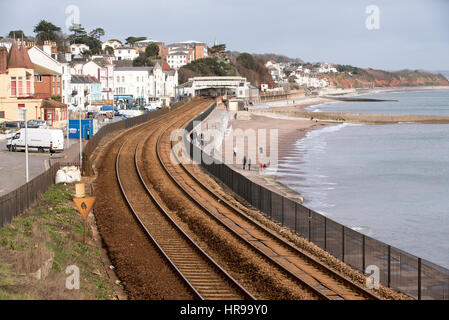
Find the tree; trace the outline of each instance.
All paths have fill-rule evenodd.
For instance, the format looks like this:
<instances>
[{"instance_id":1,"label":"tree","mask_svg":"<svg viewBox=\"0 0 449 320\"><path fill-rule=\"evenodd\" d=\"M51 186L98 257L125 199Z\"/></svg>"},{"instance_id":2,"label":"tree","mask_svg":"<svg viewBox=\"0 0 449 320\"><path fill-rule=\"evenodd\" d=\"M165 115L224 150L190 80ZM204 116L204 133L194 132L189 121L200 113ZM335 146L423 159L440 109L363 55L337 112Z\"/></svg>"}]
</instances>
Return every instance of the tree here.
<instances>
[{"instance_id":1,"label":"tree","mask_svg":"<svg viewBox=\"0 0 449 320\"><path fill-rule=\"evenodd\" d=\"M237 61L241 63L245 68L250 69L255 69L256 65L256 63L252 55L247 53L242 53L237 57Z\"/></svg>"},{"instance_id":2,"label":"tree","mask_svg":"<svg viewBox=\"0 0 449 320\"><path fill-rule=\"evenodd\" d=\"M95 39L99 41L100 41L100 38L105 35L105 32L103 28L97 28L93 30L89 33L89 35L90 37Z\"/></svg>"},{"instance_id":3,"label":"tree","mask_svg":"<svg viewBox=\"0 0 449 320\"><path fill-rule=\"evenodd\" d=\"M33 32L36 33L36 38L38 39L38 43L43 43L41 42L49 40L52 41L57 41L58 39L58 33L61 32L61 28L56 26L50 22L49 22L45 20L41 20L34 28Z\"/></svg>"},{"instance_id":4,"label":"tree","mask_svg":"<svg viewBox=\"0 0 449 320\"><path fill-rule=\"evenodd\" d=\"M157 57L159 53L159 46L155 43L151 43L150 45L146 47L145 54L146 52L147 57Z\"/></svg>"},{"instance_id":5,"label":"tree","mask_svg":"<svg viewBox=\"0 0 449 320\"><path fill-rule=\"evenodd\" d=\"M73 24L73 25L69 27L69 29L72 33L73 34L69 35L68 39L71 44L78 44L85 43L88 37L87 33L84 28L84 27L81 26L81 24Z\"/></svg>"},{"instance_id":6,"label":"tree","mask_svg":"<svg viewBox=\"0 0 449 320\"><path fill-rule=\"evenodd\" d=\"M101 28L97 28L93 30L88 34L84 28L79 24L73 24L69 29L72 33L68 38L71 44L75 43L80 44L84 44L88 45L92 53L97 54L101 53L101 41L99 40L102 35L104 35L104 30Z\"/></svg>"},{"instance_id":7,"label":"tree","mask_svg":"<svg viewBox=\"0 0 449 320\"><path fill-rule=\"evenodd\" d=\"M22 30L13 30L9 32L8 37L10 38L14 38L18 39L22 38L26 39L27 38Z\"/></svg>"},{"instance_id":8,"label":"tree","mask_svg":"<svg viewBox=\"0 0 449 320\"><path fill-rule=\"evenodd\" d=\"M111 55L115 54L114 53L114 49L110 46L106 46L104 50L105 53Z\"/></svg>"},{"instance_id":9,"label":"tree","mask_svg":"<svg viewBox=\"0 0 449 320\"><path fill-rule=\"evenodd\" d=\"M134 67L143 66L154 66L154 63L151 58L146 56L146 54L142 53L140 53L138 57L133 60L133 65Z\"/></svg>"},{"instance_id":10,"label":"tree","mask_svg":"<svg viewBox=\"0 0 449 320\"><path fill-rule=\"evenodd\" d=\"M135 42L143 40L147 40L147 37L137 37L131 36L125 39L126 40L126 44L133 45L134 45Z\"/></svg>"}]
</instances>

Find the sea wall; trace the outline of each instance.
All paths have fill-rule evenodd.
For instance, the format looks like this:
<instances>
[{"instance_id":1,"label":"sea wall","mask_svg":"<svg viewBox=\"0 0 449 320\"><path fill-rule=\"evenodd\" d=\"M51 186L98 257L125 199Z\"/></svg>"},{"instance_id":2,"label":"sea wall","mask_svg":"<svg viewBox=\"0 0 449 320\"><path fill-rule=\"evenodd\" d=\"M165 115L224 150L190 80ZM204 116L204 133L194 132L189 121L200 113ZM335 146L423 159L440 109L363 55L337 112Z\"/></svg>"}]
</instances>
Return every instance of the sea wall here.
<instances>
[{"instance_id":1,"label":"sea wall","mask_svg":"<svg viewBox=\"0 0 449 320\"><path fill-rule=\"evenodd\" d=\"M279 118L280 117L296 118L309 119L313 118L314 120L334 122L346 122L372 124L387 124L405 122L428 123L441 124L445 124L449 123L449 116L416 115L379 114L350 113L336 112L312 112L300 110L296 111L280 111L273 109L254 109L249 111L250 113L263 116Z\"/></svg>"}]
</instances>

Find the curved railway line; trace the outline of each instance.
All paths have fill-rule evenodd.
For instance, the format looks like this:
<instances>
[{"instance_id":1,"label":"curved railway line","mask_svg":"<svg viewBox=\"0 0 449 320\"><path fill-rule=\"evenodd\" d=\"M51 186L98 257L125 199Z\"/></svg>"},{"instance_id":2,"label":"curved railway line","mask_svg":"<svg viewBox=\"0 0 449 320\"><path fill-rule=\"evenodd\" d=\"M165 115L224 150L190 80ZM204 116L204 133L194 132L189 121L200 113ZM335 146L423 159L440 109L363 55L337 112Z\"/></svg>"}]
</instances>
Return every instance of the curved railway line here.
<instances>
[{"instance_id":1,"label":"curved railway line","mask_svg":"<svg viewBox=\"0 0 449 320\"><path fill-rule=\"evenodd\" d=\"M143 125L129 134L116 153L115 166L117 182L131 212L148 238L195 296L200 299L228 300L233 299L255 299L261 292L251 292L249 283L241 284L247 275L232 263L223 263L212 257L219 255L220 247L211 254L210 250L192 230L185 230L188 224L183 222L182 217L193 214L200 216L220 231L220 235L231 238L243 248L263 261L270 274L280 274L302 291L305 298L332 300L379 299L376 295L354 283L282 239L275 233L249 217L243 212L209 190L206 184L193 174L187 165L175 163L171 160L177 157L172 150L171 132L176 129L182 128L197 114L204 110L211 104L210 100L199 99L173 113L166 114ZM161 185L170 184L172 192L169 194ZM232 258L224 257L220 261ZM176 216L175 210L181 218Z\"/></svg>"}]
</instances>

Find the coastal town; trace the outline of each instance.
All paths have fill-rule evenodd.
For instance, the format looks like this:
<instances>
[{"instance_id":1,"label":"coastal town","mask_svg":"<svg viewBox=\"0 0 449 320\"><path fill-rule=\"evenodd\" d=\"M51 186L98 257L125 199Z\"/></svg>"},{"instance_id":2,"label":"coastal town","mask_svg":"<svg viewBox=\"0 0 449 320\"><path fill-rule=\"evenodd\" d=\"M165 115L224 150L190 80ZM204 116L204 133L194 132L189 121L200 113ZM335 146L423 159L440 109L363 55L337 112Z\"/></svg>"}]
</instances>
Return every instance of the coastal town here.
<instances>
[{"instance_id":1,"label":"coastal town","mask_svg":"<svg viewBox=\"0 0 449 320\"><path fill-rule=\"evenodd\" d=\"M234 51L215 39L166 41L150 34L119 39L110 37L102 27L87 30L80 24L72 24L67 34L50 21L41 20L34 26L33 35L14 29L0 38L0 299L163 300L253 300L449 300L449 270L414 252L374 237L362 223L356 225L340 222L333 215L309 206L315 196L334 189L335 183L326 181L311 192L306 192L329 176L314 171L310 181L306 175L306 166L328 159L324 151L328 140L308 141L322 133L332 135L346 127L449 124L449 113L402 112L396 93L404 94L405 105L410 104L406 95L418 91L444 99L449 87L449 79L443 73L414 70L388 71L323 61L309 62L275 53L253 53ZM170 311L183 315L212 315L214 310L186 304ZM234 315L243 312L243 306L223 308ZM268 307L257 305L258 316L268 314ZM337 171L352 160L335 160ZM319 154L313 161L304 159L307 152ZM373 105L380 105L378 112L370 112ZM345 103L355 105L354 109L345 109ZM369 134L359 134L367 139L371 143Z\"/></svg>"}]
</instances>

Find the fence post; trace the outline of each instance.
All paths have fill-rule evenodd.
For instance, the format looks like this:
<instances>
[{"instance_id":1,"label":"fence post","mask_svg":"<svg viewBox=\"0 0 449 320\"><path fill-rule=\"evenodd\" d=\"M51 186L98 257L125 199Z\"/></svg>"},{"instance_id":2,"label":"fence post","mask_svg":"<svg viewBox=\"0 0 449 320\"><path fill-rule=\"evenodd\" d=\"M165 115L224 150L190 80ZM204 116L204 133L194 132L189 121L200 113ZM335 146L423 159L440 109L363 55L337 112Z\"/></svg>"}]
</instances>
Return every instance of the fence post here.
<instances>
[{"instance_id":1,"label":"fence post","mask_svg":"<svg viewBox=\"0 0 449 320\"><path fill-rule=\"evenodd\" d=\"M328 218L324 217L324 250L327 251L327 219Z\"/></svg>"},{"instance_id":2,"label":"fence post","mask_svg":"<svg viewBox=\"0 0 449 320\"><path fill-rule=\"evenodd\" d=\"M282 226L284 226L284 202L285 198L282 196L282 203L281 210L282 208L281 214L282 212L281 221Z\"/></svg>"},{"instance_id":3,"label":"fence post","mask_svg":"<svg viewBox=\"0 0 449 320\"><path fill-rule=\"evenodd\" d=\"M297 218L298 204L299 203L295 202L295 232L297 235Z\"/></svg>"},{"instance_id":4,"label":"fence post","mask_svg":"<svg viewBox=\"0 0 449 320\"><path fill-rule=\"evenodd\" d=\"M258 194L259 210L263 211L262 210L261 199L262 199L261 195L261 191L262 189L261 185L258 185L259 192Z\"/></svg>"},{"instance_id":5,"label":"fence post","mask_svg":"<svg viewBox=\"0 0 449 320\"><path fill-rule=\"evenodd\" d=\"M365 266L366 262L365 253L366 253L365 248L365 235L362 235L362 272L365 273Z\"/></svg>"},{"instance_id":6,"label":"fence post","mask_svg":"<svg viewBox=\"0 0 449 320\"><path fill-rule=\"evenodd\" d=\"M311 241L311 212L309 208L308 211L308 240Z\"/></svg>"},{"instance_id":7,"label":"fence post","mask_svg":"<svg viewBox=\"0 0 449 320\"><path fill-rule=\"evenodd\" d=\"M387 284L388 288L390 287L391 281L391 246L388 246L388 275L387 279L388 277Z\"/></svg>"},{"instance_id":8,"label":"fence post","mask_svg":"<svg viewBox=\"0 0 449 320\"><path fill-rule=\"evenodd\" d=\"M270 194L269 200L270 199L269 203L270 203L269 207L270 211L270 218L272 218L272 197L273 193L271 190L269 194Z\"/></svg>"},{"instance_id":9,"label":"fence post","mask_svg":"<svg viewBox=\"0 0 449 320\"><path fill-rule=\"evenodd\" d=\"M421 283L422 279L421 278L421 258L418 258L418 300L421 300L422 296L421 295Z\"/></svg>"},{"instance_id":10,"label":"fence post","mask_svg":"<svg viewBox=\"0 0 449 320\"><path fill-rule=\"evenodd\" d=\"M345 228L346 227L342 226L342 259L343 263L345 261L344 256L345 258L345 234L344 230Z\"/></svg>"}]
</instances>

